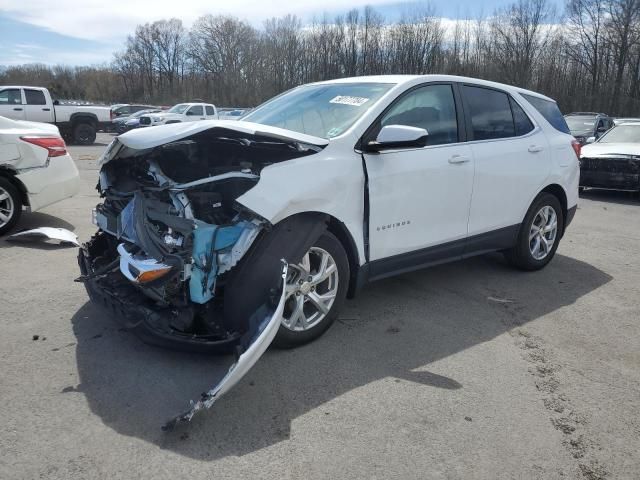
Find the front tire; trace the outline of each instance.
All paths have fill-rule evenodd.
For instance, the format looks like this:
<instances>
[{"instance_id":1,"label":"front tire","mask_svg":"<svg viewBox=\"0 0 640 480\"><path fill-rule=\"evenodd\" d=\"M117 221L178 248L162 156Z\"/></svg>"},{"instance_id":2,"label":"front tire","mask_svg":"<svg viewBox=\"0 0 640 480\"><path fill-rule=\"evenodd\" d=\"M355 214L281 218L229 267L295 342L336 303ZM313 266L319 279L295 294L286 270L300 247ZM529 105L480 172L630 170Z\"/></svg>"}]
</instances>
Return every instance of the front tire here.
<instances>
[{"instance_id":1,"label":"front tire","mask_svg":"<svg viewBox=\"0 0 640 480\"><path fill-rule=\"evenodd\" d=\"M13 228L20 218L22 210L22 201L19 192L11 182L4 178L0 177L0 235L7 233Z\"/></svg>"},{"instance_id":2,"label":"front tire","mask_svg":"<svg viewBox=\"0 0 640 480\"><path fill-rule=\"evenodd\" d=\"M347 294L349 278L349 265L347 255L340 241L331 232L325 232L313 245L298 265L290 265L286 288L286 303L280 328L273 344L279 348L293 348L311 342L323 334L336 319Z\"/></svg>"},{"instance_id":3,"label":"front tire","mask_svg":"<svg viewBox=\"0 0 640 480\"><path fill-rule=\"evenodd\" d=\"M532 204L520 228L516 245L505 253L507 260L516 267L525 270L532 271L541 269L549 263L555 254L564 228L564 217L560 203L557 197L549 193L544 192L537 197Z\"/></svg>"}]
</instances>

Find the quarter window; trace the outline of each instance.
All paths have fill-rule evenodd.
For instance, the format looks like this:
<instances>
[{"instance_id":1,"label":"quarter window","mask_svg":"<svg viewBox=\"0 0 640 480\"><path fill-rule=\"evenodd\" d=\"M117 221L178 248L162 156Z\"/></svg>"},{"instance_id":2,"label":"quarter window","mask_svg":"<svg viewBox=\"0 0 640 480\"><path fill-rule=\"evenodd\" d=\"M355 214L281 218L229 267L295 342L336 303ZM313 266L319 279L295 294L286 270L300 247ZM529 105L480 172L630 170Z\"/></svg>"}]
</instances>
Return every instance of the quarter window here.
<instances>
[{"instance_id":1,"label":"quarter window","mask_svg":"<svg viewBox=\"0 0 640 480\"><path fill-rule=\"evenodd\" d=\"M45 96L43 92L39 90L25 89L24 92L25 92L26 100L27 105L46 105L46 101Z\"/></svg>"},{"instance_id":2,"label":"quarter window","mask_svg":"<svg viewBox=\"0 0 640 480\"><path fill-rule=\"evenodd\" d=\"M208 105L206 106L205 107L207 116L211 116L215 115L215 112L213 107Z\"/></svg>"},{"instance_id":3,"label":"quarter window","mask_svg":"<svg viewBox=\"0 0 640 480\"><path fill-rule=\"evenodd\" d=\"M515 132L514 121L507 93L485 88L469 86L464 86L463 89L467 105L469 106L473 133L473 140L485 140L506 138L515 136Z\"/></svg>"},{"instance_id":4,"label":"quarter window","mask_svg":"<svg viewBox=\"0 0 640 480\"><path fill-rule=\"evenodd\" d=\"M405 125L424 129L428 132L427 145L435 145L453 143L458 142L458 130L455 103L451 85L426 85L410 92L398 100L384 116L381 121L381 127L389 125Z\"/></svg>"},{"instance_id":5,"label":"quarter window","mask_svg":"<svg viewBox=\"0 0 640 480\"><path fill-rule=\"evenodd\" d=\"M0 92L0 105L18 105L22 104L22 101L20 89L6 89Z\"/></svg>"},{"instance_id":6,"label":"quarter window","mask_svg":"<svg viewBox=\"0 0 640 480\"><path fill-rule=\"evenodd\" d=\"M520 94L557 130L564 133L570 134L570 130L556 103L552 101L543 99L532 95L524 94Z\"/></svg>"},{"instance_id":7,"label":"quarter window","mask_svg":"<svg viewBox=\"0 0 640 480\"><path fill-rule=\"evenodd\" d=\"M530 132L534 129L534 125L529 118L522 108L511 98L509 98L513 115L516 136L524 135Z\"/></svg>"}]
</instances>

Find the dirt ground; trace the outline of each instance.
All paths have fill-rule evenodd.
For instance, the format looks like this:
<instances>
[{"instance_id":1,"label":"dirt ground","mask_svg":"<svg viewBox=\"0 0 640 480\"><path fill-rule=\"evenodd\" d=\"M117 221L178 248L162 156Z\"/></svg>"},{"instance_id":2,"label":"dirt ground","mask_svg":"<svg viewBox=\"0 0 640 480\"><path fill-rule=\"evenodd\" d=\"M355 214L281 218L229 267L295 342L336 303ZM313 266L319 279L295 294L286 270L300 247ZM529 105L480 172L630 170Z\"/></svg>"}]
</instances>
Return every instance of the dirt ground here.
<instances>
[{"instance_id":1,"label":"dirt ground","mask_svg":"<svg viewBox=\"0 0 640 480\"><path fill-rule=\"evenodd\" d=\"M0 242L0 411L4 425L0 439L0 479L174 478L206 479L273 478L565 479L638 478L640 466L640 201L623 193L587 192L553 262L541 272L527 273L511 270L497 253L373 283L355 300L348 302L339 320L319 341L292 351L270 350L240 384L209 411L170 433L161 432L160 426L223 376L233 359L176 353L148 346L118 326L110 314L89 303L82 285L72 282L78 274L75 248ZM101 134L98 146L69 148L81 171L83 186L78 196L24 217L19 228L54 225L74 230L83 241L91 235L90 210L96 204L97 158L111 137Z\"/></svg>"}]
</instances>

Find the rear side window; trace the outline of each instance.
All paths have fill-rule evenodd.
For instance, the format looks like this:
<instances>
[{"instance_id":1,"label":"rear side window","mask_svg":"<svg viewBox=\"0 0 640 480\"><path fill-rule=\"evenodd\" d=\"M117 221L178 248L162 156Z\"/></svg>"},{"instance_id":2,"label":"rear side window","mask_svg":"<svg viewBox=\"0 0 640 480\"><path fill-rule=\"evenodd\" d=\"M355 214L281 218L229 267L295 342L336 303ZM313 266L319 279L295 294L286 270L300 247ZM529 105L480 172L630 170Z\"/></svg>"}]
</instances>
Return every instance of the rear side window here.
<instances>
[{"instance_id":1,"label":"rear side window","mask_svg":"<svg viewBox=\"0 0 640 480\"><path fill-rule=\"evenodd\" d=\"M206 108L206 115L211 116L215 115L215 112L213 107L208 105L204 108Z\"/></svg>"},{"instance_id":2,"label":"rear side window","mask_svg":"<svg viewBox=\"0 0 640 480\"><path fill-rule=\"evenodd\" d=\"M569 128L556 102L529 95L525 94L520 94L559 132L570 134Z\"/></svg>"},{"instance_id":3,"label":"rear side window","mask_svg":"<svg viewBox=\"0 0 640 480\"><path fill-rule=\"evenodd\" d=\"M490 89L465 85L463 88L465 99L470 111L473 135L473 140L485 140L506 138L515 136L515 132L514 121L511 109L509 98L506 93Z\"/></svg>"},{"instance_id":4,"label":"rear side window","mask_svg":"<svg viewBox=\"0 0 640 480\"><path fill-rule=\"evenodd\" d=\"M45 96L43 92L39 90L25 89L24 92L25 92L26 100L27 105L46 105L46 101Z\"/></svg>"},{"instance_id":5,"label":"rear side window","mask_svg":"<svg viewBox=\"0 0 640 480\"><path fill-rule=\"evenodd\" d=\"M17 105L22 104L22 100L21 96L20 89L7 89L0 91L0 105Z\"/></svg>"},{"instance_id":6,"label":"rear side window","mask_svg":"<svg viewBox=\"0 0 640 480\"><path fill-rule=\"evenodd\" d=\"M534 129L534 125L529 118L522 108L511 98L509 98L513 115L516 136L521 136L526 134L530 132Z\"/></svg>"}]
</instances>

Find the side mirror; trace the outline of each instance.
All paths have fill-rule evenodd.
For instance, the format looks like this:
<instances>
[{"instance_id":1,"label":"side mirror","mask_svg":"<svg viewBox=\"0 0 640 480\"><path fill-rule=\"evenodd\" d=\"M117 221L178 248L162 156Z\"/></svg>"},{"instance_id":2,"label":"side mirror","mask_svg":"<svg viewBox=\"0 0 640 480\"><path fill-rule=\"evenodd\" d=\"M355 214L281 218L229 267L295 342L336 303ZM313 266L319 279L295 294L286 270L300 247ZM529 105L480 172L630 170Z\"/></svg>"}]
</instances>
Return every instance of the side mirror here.
<instances>
[{"instance_id":1,"label":"side mirror","mask_svg":"<svg viewBox=\"0 0 640 480\"><path fill-rule=\"evenodd\" d=\"M365 146L364 150L370 152L378 152L387 149L420 148L427 145L428 133L426 129L402 125L387 125L381 129L375 141L371 141Z\"/></svg>"},{"instance_id":2,"label":"side mirror","mask_svg":"<svg viewBox=\"0 0 640 480\"><path fill-rule=\"evenodd\" d=\"M60 105L59 99L58 101L57 99L53 101L53 105L56 106Z\"/></svg>"},{"instance_id":3,"label":"side mirror","mask_svg":"<svg viewBox=\"0 0 640 480\"><path fill-rule=\"evenodd\" d=\"M190 110L186 112L187 117L188 116L192 116L196 115L195 112L194 112Z\"/></svg>"},{"instance_id":4,"label":"side mirror","mask_svg":"<svg viewBox=\"0 0 640 480\"><path fill-rule=\"evenodd\" d=\"M596 137L592 136L586 139L586 143L588 144L593 143L596 141Z\"/></svg>"}]
</instances>

